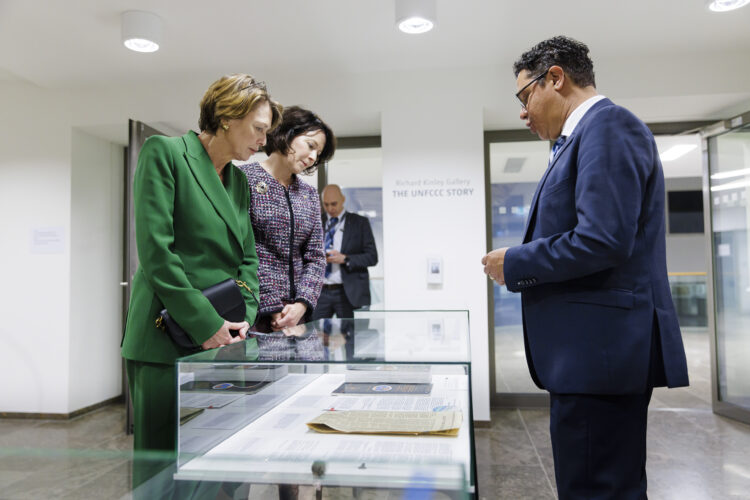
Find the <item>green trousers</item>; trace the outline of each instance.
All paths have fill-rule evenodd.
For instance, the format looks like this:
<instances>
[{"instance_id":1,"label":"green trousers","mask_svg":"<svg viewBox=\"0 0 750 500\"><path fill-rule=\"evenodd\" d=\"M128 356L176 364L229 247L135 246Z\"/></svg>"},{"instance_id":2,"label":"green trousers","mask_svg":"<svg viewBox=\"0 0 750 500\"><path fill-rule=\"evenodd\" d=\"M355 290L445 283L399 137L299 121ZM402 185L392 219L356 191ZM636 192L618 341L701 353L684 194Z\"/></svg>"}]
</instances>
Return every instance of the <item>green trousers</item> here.
<instances>
[{"instance_id":1,"label":"green trousers","mask_svg":"<svg viewBox=\"0 0 750 500\"><path fill-rule=\"evenodd\" d=\"M129 360L125 360L133 409L134 429L134 453L132 475L132 486L134 490L134 496L147 496L135 494L139 491L149 490L152 494L154 489L162 489L171 487L162 481L152 480L150 485L140 486L175 463L176 457L177 412L175 366ZM169 496L165 490L165 495L157 495L164 498Z\"/></svg>"},{"instance_id":2,"label":"green trousers","mask_svg":"<svg viewBox=\"0 0 750 500\"><path fill-rule=\"evenodd\" d=\"M176 366L172 365L126 360L126 369L133 408L134 426L134 453L132 473L133 499L171 499L215 499L221 483L202 483L194 481L175 481L173 475L176 470L178 413Z\"/></svg>"},{"instance_id":3,"label":"green trousers","mask_svg":"<svg viewBox=\"0 0 750 500\"><path fill-rule=\"evenodd\" d=\"M133 405L134 427L134 451L161 451L175 454L177 448L176 444L177 422L176 377L174 365L168 365L127 360L126 363L130 393Z\"/></svg>"}]
</instances>

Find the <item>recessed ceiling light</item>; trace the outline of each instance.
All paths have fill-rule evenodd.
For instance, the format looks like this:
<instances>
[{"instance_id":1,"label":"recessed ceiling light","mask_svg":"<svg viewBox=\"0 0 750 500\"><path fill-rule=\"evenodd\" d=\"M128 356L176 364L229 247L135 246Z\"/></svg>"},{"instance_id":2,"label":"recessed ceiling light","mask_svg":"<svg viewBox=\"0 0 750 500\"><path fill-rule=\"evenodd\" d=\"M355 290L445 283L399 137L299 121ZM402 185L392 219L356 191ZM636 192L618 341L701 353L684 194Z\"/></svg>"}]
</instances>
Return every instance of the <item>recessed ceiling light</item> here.
<instances>
[{"instance_id":1,"label":"recessed ceiling light","mask_svg":"<svg viewBox=\"0 0 750 500\"><path fill-rule=\"evenodd\" d=\"M750 3L750 0L707 0L708 7L711 11L718 12L724 12L734 10L742 7Z\"/></svg>"},{"instance_id":2,"label":"recessed ceiling light","mask_svg":"<svg viewBox=\"0 0 750 500\"><path fill-rule=\"evenodd\" d=\"M420 34L432 30L435 25L436 13L436 0L395 0L396 23L398 27L402 32L410 34Z\"/></svg>"},{"instance_id":3,"label":"recessed ceiling light","mask_svg":"<svg viewBox=\"0 0 750 500\"><path fill-rule=\"evenodd\" d=\"M663 162L672 161L682 156L695 149L696 149L697 145L693 144L679 144L672 147L660 154L660 160Z\"/></svg>"},{"instance_id":4,"label":"recessed ceiling light","mask_svg":"<svg viewBox=\"0 0 750 500\"><path fill-rule=\"evenodd\" d=\"M148 53L157 51L159 49L159 45L151 40L138 38L131 38L123 41L124 45L129 49L137 52L141 52Z\"/></svg>"},{"instance_id":5,"label":"recessed ceiling light","mask_svg":"<svg viewBox=\"0 0 750 500\"><path fill-rule=\"evenodd\" d=\"M143 11L128 11L121 14L122 42L129 49L138 52L154 52L158 50L161 42L162 28L162 21L160 17L152 13Z\"/></svg>"},{"instance_id":6,"label":"recessed ceiling light","mask_svg":"<svg viewBox=\"0 0 750 500\"><path fill-rule=\"evenodd\" d=\"M419 34L427 32L431 30L435 25L428 19L423 18L414 16L416 17L411 17L400 22L398 26L401 31L405 33L412 34Z\"/></svg>"}]
</instances>

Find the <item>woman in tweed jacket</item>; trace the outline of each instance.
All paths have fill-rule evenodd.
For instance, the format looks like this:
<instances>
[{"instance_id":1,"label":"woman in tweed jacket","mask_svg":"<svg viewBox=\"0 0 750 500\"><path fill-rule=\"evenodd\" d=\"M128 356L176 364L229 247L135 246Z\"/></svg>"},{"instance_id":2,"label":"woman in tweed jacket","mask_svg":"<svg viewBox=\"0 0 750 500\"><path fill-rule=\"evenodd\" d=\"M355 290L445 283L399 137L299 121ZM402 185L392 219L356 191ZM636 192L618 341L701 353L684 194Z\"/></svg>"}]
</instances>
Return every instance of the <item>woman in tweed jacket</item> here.
<instances>
[{"instance_id":1,"label":"woman in tweed jacket","mask_svg":"<svg viewBox=\"0 0 750 500\"><path fill-rule=\"evenodd\" d=\"M254 232L259 262L258 276L260 283L260 309L254 330L261 332L275 331L297 324L310 317L321 292L326 262L323 243L320 206L317 191L299 178L300 174L313 174L319 164L329 161L335 150L335 138L330 128L316 115L310 111L294 106L284 109L281 125L268 135L265 151L269 158L261 163L255 162L239 167L247 177L250 194L249 212Z\"/></svg>"}]
</instances>

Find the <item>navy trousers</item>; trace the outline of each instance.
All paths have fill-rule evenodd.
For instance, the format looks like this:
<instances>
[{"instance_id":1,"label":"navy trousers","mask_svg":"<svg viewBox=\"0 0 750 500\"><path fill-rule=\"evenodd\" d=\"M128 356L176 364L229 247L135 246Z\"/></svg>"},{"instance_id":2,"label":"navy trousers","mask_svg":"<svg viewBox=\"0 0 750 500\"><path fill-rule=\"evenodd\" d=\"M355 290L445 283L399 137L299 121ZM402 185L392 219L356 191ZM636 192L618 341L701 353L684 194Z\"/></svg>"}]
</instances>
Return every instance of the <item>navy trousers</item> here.
<instances>
[{"instance_id":1,"label":"navy trousers","mask_svg":"<svg viewBox=\"0 0 750 500\"><path fill-rule=\"evenodd\" d=\"M637 500L646 499L646 447L647 415L652 389L648 389L643 395L608 395L550 394L550 428L558 495L561 500L601 500L608 499Z\"/></svg>"}]
</instances>

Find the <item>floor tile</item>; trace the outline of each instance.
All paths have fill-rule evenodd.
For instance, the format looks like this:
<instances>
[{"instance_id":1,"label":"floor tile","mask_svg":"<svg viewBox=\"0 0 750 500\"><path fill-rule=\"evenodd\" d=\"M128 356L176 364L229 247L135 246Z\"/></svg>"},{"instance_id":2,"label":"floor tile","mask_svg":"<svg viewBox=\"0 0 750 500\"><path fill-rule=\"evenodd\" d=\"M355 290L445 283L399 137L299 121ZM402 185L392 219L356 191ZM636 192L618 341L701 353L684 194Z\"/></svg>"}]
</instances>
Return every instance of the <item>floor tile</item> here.
<instances>
[{"instance_id":1,"label":"floor tile","mask_svg":"<svg viewBox=\"0 0 750 500\"><path fill-rule=\"evenodd\" d=\"M475 437L476 459L477 463L492 465L509 465L539 466L539 461L536 452L527 433L522 428L521 431L514 430L509 432L495 432L484 430L475 430Z\"/></svg>"},{"instance_id":2,"label":"floor tile","mask_svg":"<svg viewBox=\"0 0 750 500\"><path fill-rule=\"evenodd\" d=\"M129 463L125 462L104 473L75 489L74 489L61 498L67 500L80 500L84 499L91 500L108 500L120 498L128 494L131 490L131 468Z\"/></svg>"},{"instance_id":3,"label":"floor tile","mask_svg":"<svg viewBox=\"0 0 750 500\"><path fill-rule=\"evenodd\" d=\"M84 486L90 482L126 463L122 460L116 461L104 459L61 458L39 460L40 467L34 468L32 474L21 480L13 483L3 490L1 494L4 500L17 500L47 498L64 498L75 490Z\"/></svg>"},{"instance_id":4,"label":"floor tile","mask_svg":"<svg viewBox=\"0 0 750 500\"><path fill-rule=\"evenodd\" d=\"M545 475L541 473L539 467L533 466L512 466L490 465L478 465L479 485L479 495L481 499L494 500L506 499L511 500L531 500L554 499L555 495Z\"/></svg>"},{"instance_id":5,"label":"floor tile","mask_svg":"<svg viewBox=\"0 0 750 500\"><path fill-rule=\"evenodd\" d=\"M27 478L33 474L32 470L28 469L24 471L0 470L0 492L5 490L12 486L13 484L23 480ZM1 497L2 493L0 493Z\"/></svg>"}]
</instances>

